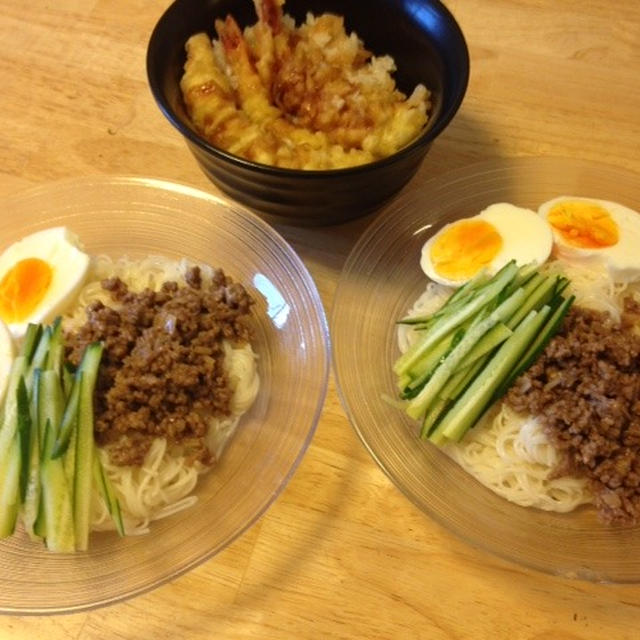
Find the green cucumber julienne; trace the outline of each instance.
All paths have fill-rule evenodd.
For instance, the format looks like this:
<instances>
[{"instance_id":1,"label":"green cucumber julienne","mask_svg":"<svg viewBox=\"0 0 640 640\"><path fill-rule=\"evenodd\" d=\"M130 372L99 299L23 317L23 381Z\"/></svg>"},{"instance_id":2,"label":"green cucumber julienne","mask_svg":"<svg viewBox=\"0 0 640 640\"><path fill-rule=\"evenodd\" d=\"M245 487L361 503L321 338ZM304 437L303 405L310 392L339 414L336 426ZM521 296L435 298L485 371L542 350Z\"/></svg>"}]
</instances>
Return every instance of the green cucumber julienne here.
<instances>
[{"instance_id":1,"label":"green cucumber julienne","mask_svg":"<svg viewBox=\"0 0 640 640\"><path fill-rule=\"evenodd\" d=\"M569 282L564 276L543 274L531 265L519 267L512 261L491 278L475 278L471 285L457 290L436 313L416 319L407 318L400 321L413 327L418 337L412 346L398 358L393 367L407 414L421 422L420 436L437 444L460 440L492 404L504 394L522 372L531 365L558 330L575 298L562 295Z\"/></svg>"},{"instance_id":2,"label":"green cucumber julienne","mask_svg":"<svg viewBox=\"0 0 640 640\"><path fill-rule=\"evenodd\" d=\"M80 391L78 410L75 473L74 496L74 514L76 545L79 550L86 550L88 546L90 523L91 489L93 480L94 448L93 425L93 393L97 376L97 372L103 348L102 343L93 343L87 346L80 367L83 373Z\"/></svg>"},{"instance_id":3,"label":"green cucumber julienne","mask_svg":"<svg viewBox=\"0 0 640 640\"><path fill-rule=\"evenodd\" d=\"M18 356L13 361L4 399L0 406L0 538L11 536L20 520L31 540L42 540L49 550L57 552L83 551L88 549L92 495L95 487L104 501L120 535L125 533L119 503L102 465L94 439L93 397L103 346L98 342L87 345L80 364L73 374L64 360L64 346L61 325L58 319L49 326L29 325Z\"/></svg>"}]
</instances>

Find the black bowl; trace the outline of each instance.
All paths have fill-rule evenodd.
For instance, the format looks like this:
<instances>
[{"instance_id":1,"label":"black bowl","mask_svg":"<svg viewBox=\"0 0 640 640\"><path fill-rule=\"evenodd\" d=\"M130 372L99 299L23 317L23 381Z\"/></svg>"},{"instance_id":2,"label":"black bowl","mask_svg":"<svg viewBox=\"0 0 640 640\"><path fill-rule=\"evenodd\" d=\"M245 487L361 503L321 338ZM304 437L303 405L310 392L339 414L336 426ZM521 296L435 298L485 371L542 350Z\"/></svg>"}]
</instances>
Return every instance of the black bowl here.
<instances>
[{"instance_id":1,"label":"black bowl","mask_svg":"<svg viewBox=\"0 0 640 640\"><path fill-rule=\"evenodd\" d=\"M398 70L395 75L398 87L408 95L420 81L432 92L432 107L427 127L416 140L392 156L379 161L347 169L314 171L283 169L256 163L237 157L209 144L194 129L186 112L179 86L185 60L184 44L190 35L206 30L213 38L214 20L231 13L242 28L257 21L252 0L176 0L161 17L151 36L147 53L147 71L151 90L160 108L169 121L182 135L205 174L225 193L274 221L300 225L330 224L349 220L369 213L380 207L407 183L415 173L433 141L451 121L460 106L468 84L469 70L468 50L461 30L450 12L437 0L350 0L287 0L283 10L294 17L297 23L303 22L308 11L316 14L331 12L344 16L347 32L355 31L364 42L365 47L377 55L389 54L394 58Z\"/></svg>"}]
</instances>

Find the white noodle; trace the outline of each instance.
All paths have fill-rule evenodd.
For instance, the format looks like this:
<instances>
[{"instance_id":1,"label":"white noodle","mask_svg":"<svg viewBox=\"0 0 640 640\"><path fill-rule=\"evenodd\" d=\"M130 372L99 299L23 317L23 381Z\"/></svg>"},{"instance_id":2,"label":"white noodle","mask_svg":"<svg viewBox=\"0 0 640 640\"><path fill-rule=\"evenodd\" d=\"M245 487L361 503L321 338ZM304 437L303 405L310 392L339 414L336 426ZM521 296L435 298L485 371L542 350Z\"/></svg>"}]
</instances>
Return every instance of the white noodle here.
<instances>
[{"instance_id":1,"label":"white noodle","mask_svg":"<svg viewBox=\"0 0 640 640\"><path fill-rule=\"evenodd\" d=\"M461 443L450 444L443 448L446 453L479 481L499 495L521 506L531 506L547 510L562 512L573 510L576 506L592 501L585 480L567 476L555 478L549 476L557 461L557 453L534 418L519 415L501 402L483 422L469 431Z\"/></svg>"},{"instance_id":2,"label":"white noodle","mask_svg":"<svg viewBox=\"0 0 640 640\"><path fill-rule=\"evenodd\" d=\"M119 501L127 534L131 535L147 533L151 522L190 507L198 500L192 495L200 474L209 470L201 464L190 464L181 452L168 447L165 438L158 438L153 441L142 467L113 465L106 450L100 449L101 460ZM114 261L104 255L93 258L87 283L80 293L76 304L65 319L65 327L69 329L78 327L85 322L85 306L96 299L108 305L112 305L109 294L99 285L102 279L114 276L121 278L133 292L147 287L158 291L164 281L176 281L184 285L184 274L191 264L184 260L174 261L155 256L135 261L124 258ZM259 388L259 379L256 363L257 357L250 344L235 346L225 340L225 366L233 394L231 400L231 415L226 418L211 418L206 443L215 460L219 458L225 446L233 434L241 417L254 402ZM92 529L97 530L113 529L114 525L100 494L94 489L92 504ZM203 280L211 277L214 269L200 264Z\"/></svg>"},{"instance_id":3,"label":"white noodle","mask_svg":"<svg viewBox=\"0 0 640 640\"><path fill-rule=\"evenodd\" d=\"M560 512L570 511L579 505L591 502L592 497L584 479L566 476L553 478L553 471L558 463L558 453L549 441L535 417L519 415L501 401L472 429L466 434L462 442L447 444L442 450L476 479L499 495L519 505ZM618 322L622 310L623 298L628 294L638 295L638 284L615 283L608 272L600 263L587 261L573 262L558 259L549 262L541 268L547 272L561 273L571 280L570 291L576 295L576 305L607 312ZM453 292L452 288L429 281L426 289L409 310L407 316L412 317L426 315L437 310ZM398 343L403 353L418 338L418 331L407 325L398 325Z\"/></svg>"}]
</instances>

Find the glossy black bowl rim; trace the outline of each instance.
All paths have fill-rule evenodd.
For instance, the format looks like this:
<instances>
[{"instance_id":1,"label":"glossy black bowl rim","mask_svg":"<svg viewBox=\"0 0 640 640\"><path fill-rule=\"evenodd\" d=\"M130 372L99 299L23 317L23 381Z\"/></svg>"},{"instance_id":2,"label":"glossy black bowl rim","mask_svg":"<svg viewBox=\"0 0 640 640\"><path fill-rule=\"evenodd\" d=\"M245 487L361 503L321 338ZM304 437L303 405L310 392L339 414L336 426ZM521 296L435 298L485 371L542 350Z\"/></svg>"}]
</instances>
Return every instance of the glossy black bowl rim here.
<instances>
[{"instance_id":1,"label":"glossy black bowl rim","mask_svg":"<svg viewBox=\"0 0 640 640\"><path fill-rule=\"evenodd\" d=\"M163 98L163 93L155 75L151 70L154 45L161 27L169 14L176 10L177 6L190 0L175 0L164 12L157 22L151 34L147 47L146 64L148 82L155 101L166 118L185 138L205 152L240 168L274 176L287 177L303 175L307 177L347 176L393 164L423 146L428 146L449 124L459 109L467 90L470 72L470 61L468 48L463 32L450 10L439 0L427 0L436 8L459 38L460 48L460 56L464 64L459 70L459 90L454 101L447 110L441 113L433 125L425 130L411 143L390 156L368 163L340 169L308 170L281 168L251 161L229 153L210 144L196 132L181 121Z\"/></svg>"}]
</instances>

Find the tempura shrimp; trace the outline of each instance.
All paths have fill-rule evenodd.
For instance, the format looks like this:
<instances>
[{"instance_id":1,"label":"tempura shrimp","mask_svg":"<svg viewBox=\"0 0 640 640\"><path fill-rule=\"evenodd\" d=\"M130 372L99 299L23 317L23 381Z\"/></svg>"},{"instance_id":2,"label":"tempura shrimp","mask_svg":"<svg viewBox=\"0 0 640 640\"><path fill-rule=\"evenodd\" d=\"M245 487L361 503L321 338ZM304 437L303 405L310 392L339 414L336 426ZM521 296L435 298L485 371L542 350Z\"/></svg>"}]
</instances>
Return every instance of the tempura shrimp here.
<instances>
[{"instance_id":1,"label":"tempura shrimp","mask_svg":"<svg viewBox=\"0 0 640 640\"><path fill-rule=\"evenodd\" d=\"M297 125L316 131L324 131L331 141L346 148L365 148L378 157L389 155L408 143L427 122L428 92L421 84L409 100L397 89L390 74L396 69L390 57L373 58L354 33L346 38L343 17L327 13L317 17L311 17L294 32L289 21L285 20L282 11L282 3L277 0L254 0L259 21L246 32L260 34L256 41L267 44L272 60L264 75L269 77L269 86L273 103Z\"/></svg>"},{"instance_id":2,"label":"tempura shrimp","mask_svg":"<svg viewBox=\"0 0 640 640\"><path fill-rule=\"evenodd\" d=\"M348 152L330 143L323 133L310 131L294 126L282 117L253 121L249 114L238 108L229 82L216 60L212 44L206 33L193 35L186 43L187 58L181 86L188 113L195 126L209 142L234 154L261 163L291 168L330 168L329 157L339 166L350 166L372 159L368 152Z\"/></svg>"},{"instance_id":3,"label":"tempura shrimp","mask_svg":"<svg viewBox=\"0 0 640 640\"><path fill-rule=\"evenodd\" d=\"M282 30L282 15L281 4L272 0L254 0L254 5L259 22L245 30L245 36L250 42L250 47L254 56L257 71L267 91L272 95L272 86L275 73L276 55L274 39Z\"/></svg>"},{"instance_id":4,"label":"tempura shrimp","mask_svg":"<svg viewBox=\"0 0 640 640\"><path fill-rule=\"evenodd\" d=\"M259 20L242 31L232 16L214 22L218 40L211 42L206 34L193 35L186 44L187 59L181 85L187 110L196 128L212 144L247 159L282 167L310 169L342 168L367 163L392 154L410 142L426 124L430 93L420 84L408 100L396 87L391 74L395 69L393 61L388 55L376 58L369 53L355 34L346 35L343 19L333 14L310 16L300 27L282 10L283 0L253 0Z\"/></svg>"},{"instance_id":5,"label":"tempura shrimp","mask_svg":"<svg viewBox=\"0 0 640 640\"><path fill-rule=\"evenodd\" d=\"M227 77L217 64L211 41L207 34L201 33L190 37L185 46L187 54L183 77L180 84L187 110L194 125L211 143L233 153L246 154L251 149L251 159L269 163L273 157L269 147L260 141L260 130L245 113L237 108L233 91Z\"/></svg>"},{"instance_id":6,"label":"tempura shrimp","mask_svg":"<svg viewBox=\"0 0 640 640\"><path fill-rule=\"evenodd\" d=\"M215 28L220 40L225 55L225 59L235 80L237 96L240 108L248 115L251 120L258 123L274 119L282 115L279 109L272 105L269 94L250 56L247 44L239 27L233 17L229 15L224 21L216 19Z\"/></svg>"}]
</instances>

